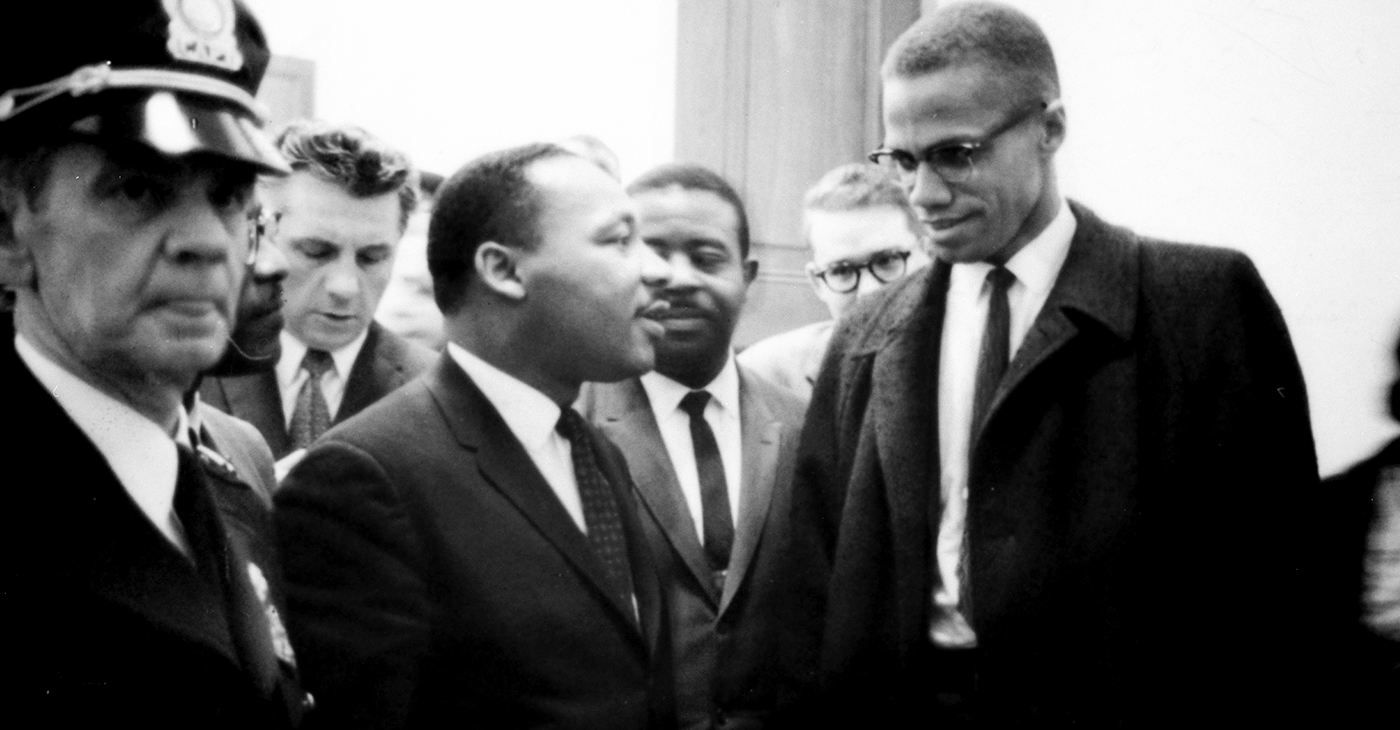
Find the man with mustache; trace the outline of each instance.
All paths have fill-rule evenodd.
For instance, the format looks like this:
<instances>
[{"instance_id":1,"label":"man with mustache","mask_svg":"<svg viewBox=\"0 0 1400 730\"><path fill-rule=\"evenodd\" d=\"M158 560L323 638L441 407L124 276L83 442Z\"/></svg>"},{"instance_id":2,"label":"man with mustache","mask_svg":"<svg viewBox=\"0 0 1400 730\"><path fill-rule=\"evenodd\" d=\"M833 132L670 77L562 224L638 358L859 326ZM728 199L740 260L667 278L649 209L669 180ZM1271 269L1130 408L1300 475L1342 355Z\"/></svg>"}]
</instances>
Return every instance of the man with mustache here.
<instances>
[{"instance_id":1,"label":"man with mustache","mask_svg":"<svg viewBox=\"0 0 1400 730\"><path fill-rule=\"evenodd\" d=\"M331 425L344 420L427 369L435 354L390 332L371 319L389 281L395 252L416 201L416 180L406 157L357 127L299 121L279 134L277 144L294 171L284 179L264 179L259 190L267 214L268 236L288 261L283 314L286 326L280 338L281 353L274 368L239 377L208 378L201 389L206 403L256 425L285 470Z\"/></svg>"},{"instance_id":2,"label":"man with mustache","mask_svg":"<svg viewBox=\"0 0 1400 730\"><path fill-rule=\"evenodd\" d=\"M630 496L631 484L623 457L571 407L583 382L625 379L651 369L662 326L651 318L665 307L654 298L670 271L639 237L635 209L619 183L594 164L551 144L534 144L488 154L469 163L442 185L429 227L428 262L449 340L445 353L423 376L330 431L291 472L276 497L276 519L290 587L292 626L305 676L331 726L390 728L469 724L490 727L560 727L628 730L672 725L666 622L659 580Z\"/></svg>"},{"instance_id":3,"label":"man with mustache","mask_svg":"<svg viewBox=\"0 0 1400 730\"><path fill-rule=\"evenodd\" d=\"M14 667L0 692L7 713L21 723L60 727L273 728L296 726L309 700L297 685L291 650L277 620L280 591L271 553L267 506L244 475L212 465L181 401L223 353L253 248L247 221L256 177L288 173L286 164L262 132L263 120L254 97L270 56L261 28L242 3L214 0L168 3L152 2L50 3L30 7L10 28L28 41L0 47L0 283L15 293L14 336L0 348L0 368L11 425L3 444L8 492L3 516L0 615L9 630L4 654Z\"/></svg>"},{"instance_id":4,"label":"man with mustache","mask_svg":"<svg viewBox=\"0 0 1400 730\"><path fill-rule=\"evenodd\" d=\"M672 276L660 295L671 306L660 319L666 331L657 346L656 371L614 384L590 384L581 401L582 410L623 450L632 473L648 540L661 565L669 603L676 671L677 721L681 728L731 728L763 723L773 706L778 631L773 603L778 551L785 536L793 459L803 410L801 399L736 364L731 340L758 263L749 257L748 221L739 195L720 175L694 164L666 164L645 173L627 188L638 208L640 233L646 244L669 264Z\"/></svg>"},{"instance_id":5,"label":"man with mustache","mask_svg":"<svg viewBox=\"0 0 1400 730\"><path fill-rule=\"evenodd\" d=\"M882 67L884 145L870 156L899 175L928 231L937 263L857 303L833 336L811 402L799 457L788 620L790 675L808 690L802 708L825 724L940 723L944 726L1181 725L1197 722L1306 725L1329 699L1327 645L1335 642L1336 615L1321 603L1308 511L1319 497L1305 386L1282 316L1250 260L1236 251L1150 240L1105 222L1058 190L1054 158L1066 136L1067 118L1051 46L1035 22L1007 4L973 2L942 5L895 40Z\"/></svg>"}]
</instances>

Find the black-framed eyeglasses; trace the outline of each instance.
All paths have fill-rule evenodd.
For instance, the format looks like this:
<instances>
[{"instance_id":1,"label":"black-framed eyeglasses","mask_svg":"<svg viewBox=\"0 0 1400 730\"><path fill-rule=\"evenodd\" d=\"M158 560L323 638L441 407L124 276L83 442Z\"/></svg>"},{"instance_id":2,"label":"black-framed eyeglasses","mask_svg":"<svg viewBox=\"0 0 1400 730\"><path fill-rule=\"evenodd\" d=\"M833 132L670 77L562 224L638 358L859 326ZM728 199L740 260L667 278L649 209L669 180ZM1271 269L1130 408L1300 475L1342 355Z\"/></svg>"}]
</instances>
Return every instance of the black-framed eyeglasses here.
<instances>
[{"instance_id":1,"label":"black-framed eyeglasses","mask_svg":"<svg viewBox=\"0 0 1400 730\"><path fill-rule=\"evenodd\" d=\"M274 235L279 216L265 209L260 204L250 209L247 214L248 251L245 265L251 267L256 263L260 247L270 242L270 238Z\"/></svg>"},{"instance_id":2,"label":"black-framed eyeglasses","mask_svg":"<svg viewBox=\"0 0 1400 730\"><path fill-rule=\"evenodd\" d=\"M862 272L867 271L880 283L889 283L903 277L907 268L907 260L912 251L907 250L888 250L877 253L864 263L839 261L814 274L833 292L843 294L855 291L859 286Z\"/></svg>"},{"instance_id":3,"label":"black-framed eyeglasses","mask_svg":"<svg viewBox=\"0 0 1400 730\"><path fill-rule=\"evenodd\" d=\"M927 163L936 174L946 183L961 183L971 178L976 169L975 157L998 137L1008 132L1037 113L1049 109L1049 103L1042 101L1015 113L976 140L947 143L930 147L918 154L899 149L881 148L869 153L868 159L893 173L902 183L911 184L917 173L920 163Z\"/></svg>"}]
</instances>

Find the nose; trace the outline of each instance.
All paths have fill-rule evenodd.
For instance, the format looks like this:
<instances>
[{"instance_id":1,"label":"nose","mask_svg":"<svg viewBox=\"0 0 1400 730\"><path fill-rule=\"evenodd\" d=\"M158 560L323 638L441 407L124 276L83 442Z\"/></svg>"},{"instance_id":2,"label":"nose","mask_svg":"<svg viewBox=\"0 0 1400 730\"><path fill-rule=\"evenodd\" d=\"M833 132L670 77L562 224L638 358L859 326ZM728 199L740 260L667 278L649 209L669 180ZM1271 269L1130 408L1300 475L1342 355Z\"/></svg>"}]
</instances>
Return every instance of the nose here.
<instances>
[{"instance_id":1,"label":"nose","mask_svg":"<svg viewBox=\"0 0 1400 730\"><path fill-rule=\"evenodd\" d=\"M173 226L165 242L164 252L178 264L185 265L214 266L242 258L247 251L246 223L241 215L230 216L209 201L198 186L190 186L181 195L175 209Z\"/></svg>"},{"instance_id":2,"label":"nose","mask_svg":"<svg viewBox=\"0 0 1400 730\"><path fill-rule=\"evenodd\" d=\"M946 206L952 202L953 194L951 189L941 176L936 173L929 164L921 162L914 173L912 184L909 194L911 204L916 208L935 209Z\"/></svg>"},{"instance_id":3,"label":"nose","mask_svg":"<svg viewBox=\"0 0 1400 730\"><path fill-rule=\"evenodd\" d=\"M353 255L343 255L339 260L329 265L325 280L325 288L329 295L336 300L345 300L352 299L358 295L360 284L359 272L355 264Z\"/></svg>"},{"instance_id":4,"label":"nose","mask_svg":"<svg viewBox=\"0 0 1400 730\"><path fill-rule=\"evenodd\" d=\"M663 288L669 285L673 276L673 269L670 263L649 246L638 241L634 245L634 254L639 260L641 282L651 288L658 289Z\"/></svg>"},{"instance_id":5,"label":"nose","mask_svg":"<svg viewBox=\"0 0 1400 730\"><path fill-rule=\"evenodd\" d=\"M253 281L260 284L277 282L282 280L288 275L288 263L285 256L278 246L266 241L259 246L252 270Z\"/></svg>"},{"instance_id":6,"label":"nose","mask_svg":"<svg viewBox=\"0 0 1400 730\"><path fill-rule=\"evenodd\" d=\"M877 279L869 270L863 270L856 291L856 297L862 297L880 289L884 284Z\"/></svg>"}]
</instances>

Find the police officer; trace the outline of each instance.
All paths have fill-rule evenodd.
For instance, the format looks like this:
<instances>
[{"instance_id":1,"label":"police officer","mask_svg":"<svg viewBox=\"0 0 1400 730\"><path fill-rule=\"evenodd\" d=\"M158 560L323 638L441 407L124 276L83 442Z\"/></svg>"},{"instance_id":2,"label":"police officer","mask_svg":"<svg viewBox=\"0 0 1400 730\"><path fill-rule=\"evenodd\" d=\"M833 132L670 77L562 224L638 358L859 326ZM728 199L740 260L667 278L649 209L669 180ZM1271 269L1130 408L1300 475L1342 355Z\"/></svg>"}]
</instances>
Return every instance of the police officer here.
<instances>
[{"instance_id":1,"label":"police officer","mask_svg":"<svg viewBox=\"0 0 1400 730\"><path fill-rule=\"evenodd\" d=\"M10 668L0 690L7 716L46 726L285 727L296 725L310 701L295 683L294 656L280 620L278 572L268 558L266 520L233 521L251 502L238 500L239 474L209 456L181 401L200 373L216 365L228 339L247 266L255 258L247 221L256 175L286 173L286 165L266 138L255 94L270 55L260 27L242 4L231 0L116 0L100 3L53 0L24 7L23 18L5 18L8 31L26 42L0 46L0 284L14 293L14 339L0 344L7 435L0 447L6 499L0 518L0 615L7 632L2 650Z\"/></svg>"}]
</instances>

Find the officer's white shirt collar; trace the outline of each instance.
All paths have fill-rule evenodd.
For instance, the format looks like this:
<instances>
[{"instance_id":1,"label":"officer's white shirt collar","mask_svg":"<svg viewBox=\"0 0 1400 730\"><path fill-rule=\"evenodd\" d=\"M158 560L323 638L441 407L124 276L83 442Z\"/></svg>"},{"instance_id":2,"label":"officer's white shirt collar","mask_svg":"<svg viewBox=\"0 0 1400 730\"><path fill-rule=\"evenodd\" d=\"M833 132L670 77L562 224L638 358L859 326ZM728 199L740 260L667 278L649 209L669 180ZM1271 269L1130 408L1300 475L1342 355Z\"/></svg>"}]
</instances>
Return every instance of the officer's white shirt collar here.
<instances>
[{"instance_id":1,"label":"officer's white shirt collar","mask_svg":"<svg viewBox=\"0 0 1400 730\"><path fill-rule=\"evenodd\" d=\"M641 382L654 409L658 412L669 413L678 409L683 398L693 389L653 370L641 376ZM739 380L733 352L731 350L720 373L708 384L699 390L705 390L725 413L739 414Z\"/></svg>"},{"instance_id":2,"label":"officer's white shirt collar","mask_svg":"<svg viewBox=\"0 0 1400 730\"><path fill-rule=\"evenodd\" d=\"M125 490L139 509L170 542L188 556L189 549L173 509L173 502L178 474L178 455L175 439L157 424L128 405L92 386L43 354L21 335L16 334L15 351L31 372L99 451ZM177 433L182 437L189 426L185 411L180 407Z\"/></svg>"},{"instance_id":3,"label":"officer's white shirt collar","mask_svg":"<svg viewBox=\"0 0 1400 730\"><path fill-rule=\"evenodd\" d=\"M301 366L309 347L285 328L280 334L282 354L275 368L282 402L285 425L289 427L301 387L309 375ZM330 353L335 369L324 376L321 384L330 415L333 420L338 412L353 365L365 343L369 331L367 327L360 335L346 345Z\"/></svg>"}]
</instances>

